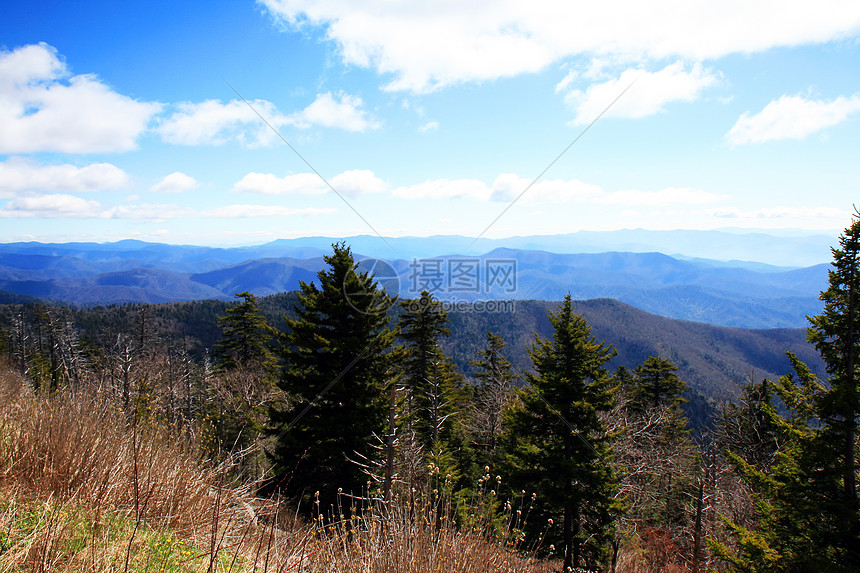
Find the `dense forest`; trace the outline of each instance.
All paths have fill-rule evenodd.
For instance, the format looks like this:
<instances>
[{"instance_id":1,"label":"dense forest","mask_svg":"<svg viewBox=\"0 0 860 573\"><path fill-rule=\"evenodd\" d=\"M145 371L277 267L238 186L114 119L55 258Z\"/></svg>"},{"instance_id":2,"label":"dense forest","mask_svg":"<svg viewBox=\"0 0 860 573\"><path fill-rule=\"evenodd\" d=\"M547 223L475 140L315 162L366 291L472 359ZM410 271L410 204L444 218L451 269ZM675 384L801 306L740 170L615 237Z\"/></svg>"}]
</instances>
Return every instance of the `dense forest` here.
<instances>
[{"instance_id":1,"label":"dense forest","mask_svg":"<svg viewBox=\"0 0 860 573\"><path fill-rule=\"evenodd\" d=\"M299 291L259 299L246 291L234 303L211 301L158 305L128 305L83 310L18 300L2 305L0 347L5 367L45 403L82 399L116 413L119 426L132 429L135 453L138 432L155 432L223 470L220 476L260 499L278 500L298 520L318 526L317 536L340 530L344 551L358 551L369 514L423 525L440 540L442 531L469 534L550 569L602 571L855 571L860 567L860 507L857 500L858 416L857 360L860 344L857 296L860 291L860 220L852 220L835 251L822 313L810 319L809 344L785 355L785 363L776 363L768 346L792 340L788 330L755 335L741 330L714 330L691 325L678 336L688 341L671 353L633 334L636 315L603 329L626 341L616 349L612 337L596 338L590 317L569 296L557 303L519 301L515 320L533 326L526 337L514 335L509 314L450 312L428 292L413 300L394 300L366 273L358 270L350 248L341 242L325 258L327 267ZM731 332L739 334L745 364L756 363L763 373L734 371L693 342L699 336L724 347ZM747 375L739 391L714 380L716 371L733 384ZM13 545L7 533L0 540L0 557ZM12 449L0 456L12 476ZM14 426L16 417L6 412L4 427ZM594 301L591 311L618 303ZM136 492L135 516L143 515Z\"/></svg>"}]
</instances>

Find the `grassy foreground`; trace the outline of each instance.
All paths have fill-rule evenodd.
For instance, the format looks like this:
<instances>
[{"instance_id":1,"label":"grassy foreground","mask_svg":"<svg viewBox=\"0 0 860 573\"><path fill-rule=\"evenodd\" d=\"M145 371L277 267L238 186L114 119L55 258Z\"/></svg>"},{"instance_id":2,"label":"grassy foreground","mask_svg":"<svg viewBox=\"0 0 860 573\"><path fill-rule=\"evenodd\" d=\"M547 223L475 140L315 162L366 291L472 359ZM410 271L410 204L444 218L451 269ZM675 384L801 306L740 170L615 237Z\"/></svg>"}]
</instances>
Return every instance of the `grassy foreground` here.
<instances>
[{"instance_id":1,"label":"grassy foreground","mask_svg":"<svg viewBox=\"0 0 860 573\"><path fill-rule=\"evenodd\" d=\"M92 395L57 394L49 398L35 394L19 376L0 365L0 571L18 572L77 571L100 572L354 572L541 572L555 570L559 564L535 560L511 550L503 541L491 541L480 531L463 531L402 507L372 504L348 521L310 523L295 518L291 510L273 500L256 498L250 486L229 482L227 468L201 461L191 441L167 436L157 430L129 423L108 401Z\"/></svg>"}]
</instances>

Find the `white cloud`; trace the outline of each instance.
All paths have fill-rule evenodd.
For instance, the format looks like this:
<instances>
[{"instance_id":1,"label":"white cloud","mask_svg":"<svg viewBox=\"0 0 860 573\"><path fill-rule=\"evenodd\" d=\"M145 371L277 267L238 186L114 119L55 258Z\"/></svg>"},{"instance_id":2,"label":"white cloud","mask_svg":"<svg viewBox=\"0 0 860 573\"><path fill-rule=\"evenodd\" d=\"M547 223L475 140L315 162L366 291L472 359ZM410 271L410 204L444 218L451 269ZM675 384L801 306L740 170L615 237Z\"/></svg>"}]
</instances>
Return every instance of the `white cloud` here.
<instances>
[{"instance_id":1,"label":"white cloud","mask_svg":"<svg viewBox=\"0 0 860 573\"><path fill-rule=\"evenodd\" d=\"M58 191L79 192L118 189L123 187L127 184L129 177L123 170L109 163L98 163L80 167L68 164L52 165L38 165L28 161L16 158L5 162L0 162L0 198L11 197L22 191L54 192Z\"/></svg>"},{"instance_id":2,"label":"white cloud","mask_svg":"<svg viewBox=\"0 0 860 573\"><path fill-rule=\"evenodd\" d=\"M423 133L427 133L437 131L439 126L438 121L430 121L424 124L419 127L419 132Z\"/></svg>"},{"instance_id":3,"label":"white cloud","mask_svg":"<svg viewBox=\"0 0 860 573\"><path fill-rule=\"evenodd\" d=\"M368 117L367 112L361 108L363 104L361 98L342 93L338 94L337 99L329 93L318 94L314 101L301 111L291 114L282 114L273 103L263 100L256 100L246 103L240 99L225 103L215 100L209 100L199 103L184 102L176 105L177 111L162 120L156 129L164 141L179 145L220 145L233 140L252 147L270 145L279 138L273 130L288 126L304 129L319 126L359 132L379 128L379 123Z\"/></svg>"},{"instance_id":4,"label":"white cloud","mask_svg":"<svg viewBox=\"0 0 860 573\"><path fill-rule=\"evenodd\" d=\"M254 108L276 128L288 123L286 117L281 114L272 103L264 100L255 100L250 103L253 108L241 100L234 100L225 104L215 100L209 100L199 103L181 103L176 106L178 110L161 121L157 129L163 140L169 143L180 145L219 145L234 139L250 146L271 144L276 136L254 111Z\"/></svg>"},{"instance_id":5,"label":"white cloud","mask_svg":"<svg viewBox=\"0 0 860 573\"><path fill-rule=\"evenodd\" d=\"M634 87L614 103L603 117L642 118L662 112L666 104L676 101L690 102L695 100L703 89L715 83L718 79L712 72L703 68L700 64L695 64L688 72L682 62L678 61L657 72L649 72L643 69L627 69L616 78L600 83L590 85L586 90L574 90L567 93L564 100L576 111L575 124L587 124L591 122L629 86L635 82Z\"/></svg>"},{"instance_id":6,"label":"white cloud","mask_svg":"<svg viewBox=\"0 0 860 573\"><path fill-rule=\"evenodd\" d=\"M181 193L198 187L199 183L192 177L181 172L175 172L164 177L161 181L150 188L151 192L162 193Z\"/></svg>"},{"instance_id":7,"label":"white cloud","mask_svg":"<svg viewBox=\"0 0 860 573\"><path fill-rule=\"evenodd\" d=\"M269 174L252 172L245 176L232 187L234 192L258 193L268 195L284 195L297 194L312 195L330 192L328 185L315 173L303 173L288 175L282 178ZM369 193L378 193L387 190L387 185L370 170L350 170L337 175L329 180L333 188L339 193L353 197Z\"/></svg>"},{"instance_id":8,"label":"white cloud","mask_svg":"<svg viewBox=\"0 0 860 573\"><path fill-rule=\"evenodd\" d=\"M488 200L492 192L483 181L468 179L461 179L457 180L439 179L412 185L398 187L392 190L391 194L395 197L407 199L461 199L465 198L481 200Z\"/></svg>"},{"instance_id":9,"label":"white cloud","mask_svg":"<svg viewBox=\"0 0 860 573\"><path fill-rule=\"evenodd\" d=\"M335 190L340 193L347 196L354 197L366 194L383 192L387 189L387 185L370 170L352 170L341 173L330 180L331 183Z\"/></svg>"},{"instance_id":10,"label":"white cloud","mask_svg":"<svg viewBox=\"0 0 860 573\"><path fill-rule=\"evenodd\" d=\"M794 139L798 140L847 120L853 115L860 113L860 95L855 95L849 98L843 96L831 101L810 100L800 96L788 96L784 95L777 100L772 101L759 113L751 116L747 113L743 114L725 137L733 145L760 143L773 140Z\"/></svg>"},{"instance_id":11,"label":"white cloud","mask_svg":"<svg viewBox=\"0 0 860 573\"><path fill-rule=\"evenodd\" d=\"M305 128L315 125L342 129L355 132L362 132L371 129L376 129L381 125L376 121L368 118L366 111L361 109L363 103L360 97L342 93L338 94L337 99L329 92L318 94L314 102L300 112L291 116L290 122L299 127Z\"/></svg>"},{"instance_id":12,"label":"white cloud","mask_svg":"<svg viewBox=\"0 0 860 573\"><path fill-rule=\"evenodd\" d=\"M258 193L266 195L311 194L321 194L327 191L325 184L316 174L308 173L302 173L290 175L280 178L272 174L252 172L246 175L232 187L234 192Z\"/></svg>"},{"instance_id":13,"label":"white cloud","mask_svg":"<svg viewBox=\"0 0 860 573\"><path fill-rule=\"evenodd\" d=\"M98 201L88 201L76 196L64 194L51 194L47 195L22 197L8 201L0 213L0 217L5 218L97 218L103 217L104 209Z\"/></svg>"},{"instance_id":14,"label":"white cloud","mask_svg":"<svg viewBox=\"0 0 860 573\"><path fill-rule=\"evenodd\" d=\"M43 44L23 46L13 51L0 51L0 126L0 154L48 152L78 153L119 152L137 148L137 139L146 128L151 118L161 110L161 104L137 101L113 91L93 75L71 75L53 47Z\"/></svg>"},{"instance_id":15,"label":"white cloud","mask_svg":"<svg viewBox=\"0 0 860 573\"><path fill-rule=\"evenodd\" d=\"M386 89L426 92L453 84L494 79L538 71L562 59L580 55L638 61L672 58L700 61L737 53L750 53L774 48L832 41L856 36L860 26L860 3L841 0L823 0L813 3L803 0L705 0L698 2L619 0L586 3L549 0L483 0L392 3L388 0L261 0L271 14L293 27L324 26L327 38L336 44L345 64L375 69L378 73L393 76Z\"/></svg>"}]
</instances>

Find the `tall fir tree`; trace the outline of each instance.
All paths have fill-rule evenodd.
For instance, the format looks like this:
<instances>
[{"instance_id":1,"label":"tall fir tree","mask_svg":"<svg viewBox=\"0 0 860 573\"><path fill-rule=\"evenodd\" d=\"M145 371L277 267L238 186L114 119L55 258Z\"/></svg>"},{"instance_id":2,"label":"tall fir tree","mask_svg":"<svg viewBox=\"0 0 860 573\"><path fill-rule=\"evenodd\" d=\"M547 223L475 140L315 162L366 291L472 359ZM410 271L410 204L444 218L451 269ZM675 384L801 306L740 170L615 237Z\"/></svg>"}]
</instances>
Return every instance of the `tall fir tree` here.
<instances>
[{"instance_id":1,"label":"tall fir tree","mask_svg":"<svg viewBox=\"0 0 860 573\"><path fill-rule=\"evenodd\" d=\"M246 291L234 295L243 300L226 310L224 315L218 318L218 324L222 331L222 337L214 346L215 368L219 370L228 370L237 368L259 370L266 372L274 370L277 360L272 350L272 342L275 333L267 323L259 306L259 302L256 296Z\"/></svg>"},{"instance_id":2,"label":"tall fir tree","mask_svg":"<svg viewBox=\"0 0 860 573\"><path fill-rule=\"evenodd\" d=\"M832 463L823 469L829 479L839 482L841 492L833 499L842 524L837 538L832 541L844 550L854 564L860 569L860 506L858 502L858 455L857 444L860 409L860 393L858 389L860 358L860 257L860 211L839 238L839 248L832 249L833 257L832 267L829 271L829 287L819 296L824 303L823 313L810 318L811 326L808 330L808 340L815 345L825 362L830 389L819 398L817 413L823 425L821 443L831 451Z\"/></svg>"},{"instance_id":3,"label":"tall fir tree","mask_svg":"<svg viewBox=\"0 0 860 573\"><path fill-rule=\"evenodd\" d=\"M239 470L254 479L265 464L264 455L252 446L260 444L268 419L268 409L276 394L277 358L273 349L277 333L268 325L255 295L246 291L235 294L241 301L226 309L225 314L217 319L223 335L214 348L214 371L207 381L206 391L208 396L201 409L202 418L212 429L208 445L213 455L220 457L228 453L242 452Z\"/></svg>"},{"instance_id":4,"label":"tall fir tree","mask_svg":"<svg viewBox=\"0 0 860 573\"><path fill-rule=\"evenodd\" d=\"M829 273L829 287L820 294L825 306L822 314L810 318L809 339L817 348L826 364L828 379L824 384L795 355L789 354L797 376L781 377L775 389L787 411L787 416L780 416L775 408L766 407L761 410L769 427L775 428L779 446L770 467L760 468L736 453L728 453L738 472L752 488L758 519L757 526L750 528L724 520L736 538L737 548L734 552L724 544L711 542L713 550L738 571L821 571L844 572L860 570L860 520L857 497L858 376L857 367L860 350L860 318L857 307L860 290L860 213L856 213L840 238L840 247L833 249L833 267Z\"/></svg>"},{"instance_id":5,"label":"tall fir tree","mask_svg":"<svg viewBox=\"0 0 860 573\"><path fill-rule=\"evenodd\" d=\"M651 407L678 405L683 401L681 395L687 388L687 384L677 376L677 367L668 360L655 356L651 356L633 370L633 379L629 394L631 408L641 410Z\"/></svg>"},{"instance_id":6,"label":"tall fir tree","mask_svg":"<svg viewBox=\"0 0 860 573\"><path fill-rule=\"evenodd\" d=\"M519 393L519 401L506 413L505 456L510 482L528 488L537 494L540 506L532 516L532 526L542 531L549 519L562 524L561 531L550 529L550 540L556 540L563 554L563 570L584 566L594 567L606 560L611 526L617 506L614 500L617 478L612 468L610 436L600 414L612 408L613 396L610 380L603 365L615 354L614 349L595 342L586 320L573 312L571 297L567 295L557 312L547 315L554 331L551 339L536 337L535 343L529 350L536 375L528 375L528 384Z\"/></svg>"},{"instance_id":7,"label":"tall fir tree","mask_svg":"<svg viewBox=\"0 0 860 573\"><path fill-rule=\"evenodd\" d=\"M469 464L470 453L468 449L463 416L468 397L468 390L463 379L441 347L441 339L449 335L447 314L439 300L434 299L432 293L424 291L419 299L403 301L401 305L404 311L400 318L399 329L400 337L405 341L405 356L402 380L406 393L403 403L402 423L407 433L414 434L426 460L433 463L444 472L452 474L454 484L462 477Z\"/></svg>"},{"instance_id":8,"label":"tall fir tree","mask_svg":"<svg viewBox=\"0 0 860 573\"><path fill-rule=\"evenodd\" d=\"M276 484L290 497L310 502L319 491L321 512L334 503L337 490L357 496L364 492L367 475L359 462L374 458L374 440L385 434L388 406L386 387L391 383L394 355L391 350L395 335L384 310L393 303L370 274L358 270L350 249L343 243L333 244L333 254L323 257L329 268L318 272L317 283L302 283L296 319L287 319L289 331L284 334L283 368L278 384L291 398L291 408L273 408L271 412L272 430L276 440L271 456L275 468Z\"/></svg>"}]
</instances>

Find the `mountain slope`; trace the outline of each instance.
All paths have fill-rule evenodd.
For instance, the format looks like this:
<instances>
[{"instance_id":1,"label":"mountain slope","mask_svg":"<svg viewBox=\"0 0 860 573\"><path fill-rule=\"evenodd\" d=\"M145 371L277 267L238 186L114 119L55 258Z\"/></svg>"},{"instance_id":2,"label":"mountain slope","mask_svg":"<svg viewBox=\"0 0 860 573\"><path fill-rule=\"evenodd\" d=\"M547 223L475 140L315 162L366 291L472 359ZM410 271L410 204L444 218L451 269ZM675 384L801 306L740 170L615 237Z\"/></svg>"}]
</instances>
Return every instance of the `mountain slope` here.
<instances>
[{"instance_id":1,"label":"mountain slope","mask_svg":"<svg viewBox=\"0 0 860 573\"><path fill-rule=\"evenodd\" d=\"M650 312L681 319L748 328L805 327L807 315L817 314L822 308L817 294L826 287L827 264L791 270L759 265L754 269L708 261L681 260L659 253L610 252L586 254L561 254L542 251L499 248L479 256L449 255L427 259L389 259L397 275L385 284L402 297L417 297L424 287L435 288L434 294L441 300L460 301L519 299L559 300L569 293L576 299L613 298ZM229 298L238 292L248 291L260 296L297 289L301 280L309 283L324 266L322 258L266 257L255 256L276 247L221 249L152 244L133 241L103 245L87 244L45 245L30 243L0 245L0 289L23 295L47 297L80 305L132 302L153 302ZM509 266L511 282L499 285L492 280L490 264ZM473 271L473 288L461 288L464 276L455 274L464 269ZM423 275L429 269L438 274L432 277ZM312 247L300 247L306 253L314 252ZM365 257L354 249L357 261Z\"/></svg>"}]
</instances>

